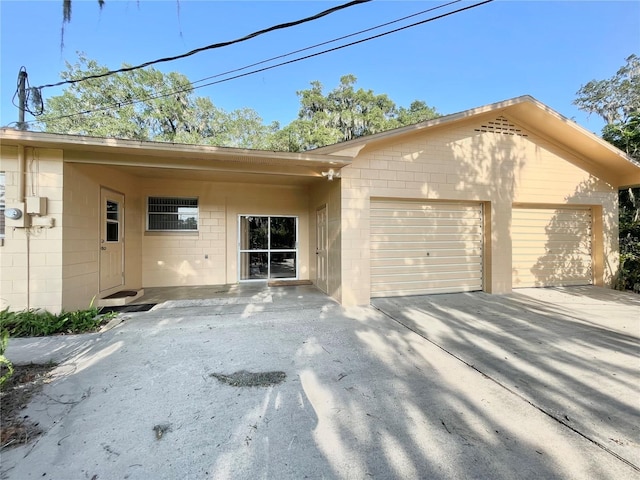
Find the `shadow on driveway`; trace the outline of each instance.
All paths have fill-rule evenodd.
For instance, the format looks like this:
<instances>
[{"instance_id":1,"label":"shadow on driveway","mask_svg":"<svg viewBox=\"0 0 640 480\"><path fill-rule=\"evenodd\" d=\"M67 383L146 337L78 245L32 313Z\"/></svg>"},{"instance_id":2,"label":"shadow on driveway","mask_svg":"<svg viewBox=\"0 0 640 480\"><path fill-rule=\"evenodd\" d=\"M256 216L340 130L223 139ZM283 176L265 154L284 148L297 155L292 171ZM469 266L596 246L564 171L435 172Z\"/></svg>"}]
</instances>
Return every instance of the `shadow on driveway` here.
<instances>
[{"instance_id":1,"label":"shadow on driveway","mask_svg":"<svg viewBox=\"0 0 640 480\"><path fill-rule=\"evenodd\" d=\"M491 479L630 479L637 476L637 470L555 421L488 378L372 307L345 309L325 298L318 302L292 295L291 302L267 301L245 304L188 304L133 314L129 320L73 349L73 354L62 362L55 377L25 411L46 433L29 445L2 452L2 478L21 480L29 478L164 479ZM605 385L623 393L606 392L597 397L596 379L585 379L593 362L586 355L603 357L594 363L614 366L638 355L622 323L599 335L598 318L590 316L591 325L567 316L573 312L556 302L524 296L499 297L474 294L380 301L376 302L412 328L469 358L495 376L503 375L526 392L541 390L543 400L577 422L589 406L592 419L601 409L609 412L617 425L634 413L625 409L633 361L627 362L627 374L617 369ZM242 370L253 372L285 372L284 381L272 386L239 388L215 380ZM634 447L628 444L633 432L610 427L623 455ZM563 398L569 388L592 397L576 398L564 409ZM11 356L29 348L26 341L11 348ZM546 321L566 328L562 333L543 326ZM615 345L622 358L604 356ZM578 344L580 351L568 352L563 344ZM593 402L613 403L616 408L591 406ZM565 372L564 364L572 364L573 373ZM547 381L542 374L547 370L553 373ZM535 345L521 339L527 333ZM570 363L576 354L586 358ZM523 311L536 311L525 318Z\"/></svg>"},{"instance_id":2,"label":"shadow on driveway","mask_svg":"<svg viewBox=\"0 0 640 480\"><path fill-rule=\"evenodd\" d=\"M640 296L594 287L570 287L546 289L521 289L510 295L498 296L479 292L460 294L378 299L373 302L374 306L389 316L496 381L560 422L622 459L636 466L640 466L640 401Z\"/></svg>"}]
</instances>

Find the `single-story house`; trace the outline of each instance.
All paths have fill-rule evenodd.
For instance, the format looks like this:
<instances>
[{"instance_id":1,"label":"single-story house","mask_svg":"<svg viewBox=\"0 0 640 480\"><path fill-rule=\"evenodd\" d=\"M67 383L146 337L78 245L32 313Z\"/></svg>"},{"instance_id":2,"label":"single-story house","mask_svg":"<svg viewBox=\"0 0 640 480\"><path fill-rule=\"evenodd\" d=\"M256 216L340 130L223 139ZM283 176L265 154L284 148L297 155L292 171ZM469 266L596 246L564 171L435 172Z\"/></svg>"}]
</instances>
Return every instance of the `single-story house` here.
<instances>
[{"instance_id":1,"label":"single-story house","mask_svg":"<svg viewBox=\"0 0 640 480\"><path fill-rule=\"evenodd\" d=\"M618 270L618 188L640 184L640 166L616 148L527 95L413 125L302 153L263 151L79 136L1 129L0 185L4 186L4 223L0 225L0 309L46 308L52 311L86 308L95 296L99 300L121 291L163 286L196 286L273 281L309 281L344 305L367 305L372 297L475 291L503 294L519 287L591 284L609 286Z\"/></svg>"}]
</instances>

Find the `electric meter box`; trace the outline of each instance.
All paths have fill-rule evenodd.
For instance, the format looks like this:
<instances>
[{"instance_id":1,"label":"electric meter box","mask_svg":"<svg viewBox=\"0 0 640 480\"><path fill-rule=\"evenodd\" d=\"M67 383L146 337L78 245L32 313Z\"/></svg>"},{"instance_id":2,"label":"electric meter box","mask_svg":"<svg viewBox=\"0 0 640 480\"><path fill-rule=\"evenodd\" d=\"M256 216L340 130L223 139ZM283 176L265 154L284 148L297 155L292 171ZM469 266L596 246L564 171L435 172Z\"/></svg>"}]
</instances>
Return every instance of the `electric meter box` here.
<instances>
[{"instance_id":1,"label":"electric meter box","mask_svg":"<svg viewBox=\"0 0 640 480\"><path fill-rule=\"evenodd\" d=\"M19 203L7 203L5 209L4 213L5 217L5 223L6 227L24 228L28 227L28 217L25 213L25 204L21 202Z\"/></svg>"}]
</instances>

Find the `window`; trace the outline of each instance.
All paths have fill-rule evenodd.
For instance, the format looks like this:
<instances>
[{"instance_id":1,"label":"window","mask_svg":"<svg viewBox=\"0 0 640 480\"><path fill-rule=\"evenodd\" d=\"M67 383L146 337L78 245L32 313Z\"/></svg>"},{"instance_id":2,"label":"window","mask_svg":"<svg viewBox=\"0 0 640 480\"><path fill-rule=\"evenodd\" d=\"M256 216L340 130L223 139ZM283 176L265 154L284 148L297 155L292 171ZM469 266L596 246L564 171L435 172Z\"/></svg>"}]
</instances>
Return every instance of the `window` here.
<instances>
[{"instance_id":1,"label":"window","mask_svg":"<svg viewBox=\"0 0 640 480\"><path fill-rule=\"evenodd\" d=\"M5 209L5 172L0 172L0 239L5 238L5 215L4 217Z\"/></svg>"},{"instance_id":2,"label":"window","mask_svg":"<svg viewBox=\"0 0 640 480\"><path fill-rule=\"evenodd\" d=\"M240 273L239 279L243 281L277 279L297 279L297 248L298 244L297 231L297 217L246 216L242 215L239 220L239 251Z\"/></svg>"},{"instance_id":3,"label":"window","mask_svg":"<svg viewBox=\"0 0 640 480\"><path fill-rule=\"evenodd\" d=\"M147 231L197 231L198 227L198 198L163 197L148 197L147 220Z\"/></svg>"},{"instance_id":4,"label":"window","mask_svg":"<svg viewBox=\"0 0 640 480\"><path fill-rule=\"evenodd\" d=\"M117 202L110 200L106 200L106 223L105 227L106 235L106 242L120 242L119 226L120 228L120 206Z\"/></svg>"}]
</instances>

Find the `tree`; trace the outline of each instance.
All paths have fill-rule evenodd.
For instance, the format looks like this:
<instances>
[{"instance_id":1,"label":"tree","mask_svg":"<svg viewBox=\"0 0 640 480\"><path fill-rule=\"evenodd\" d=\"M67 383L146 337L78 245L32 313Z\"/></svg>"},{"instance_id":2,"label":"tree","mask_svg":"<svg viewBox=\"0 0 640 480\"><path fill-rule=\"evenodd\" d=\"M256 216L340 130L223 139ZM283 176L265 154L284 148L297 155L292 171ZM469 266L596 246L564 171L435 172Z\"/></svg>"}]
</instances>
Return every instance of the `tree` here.
<instances>
[{"instance_id":1,"label":"tree","mask_svg":"<svg viewBox=\"0 0 640 480\"><path fill-rule=\"evenodd\" d=\"M626 122L617 122L608 124L603 128L602 135L603 139L614 145L631 157L640 161L640 114L636 114L629 117Z\"/></svg>"},{"instance_id":2,"label":"tree","mask_svg":"<svg viewBox=\"0 0 640 480\"><path fill-rule=\"evenodd\" d=\"M398 111L397 119L400 126L412 125L418 123L438 117L439 115L434 107L430 107L423 101L417 101L412 102L409 108L400 107Z\"/></svg>"},{"instance_id":3,"label":"tree","mask_svg":"<svg viewBox=\"0 0 640 480\"><path fill-rule=\"evenodd\" d=\"M619 148L633 158L640 161L640 58L633 53L626 60L626 64L620 68L612 78L605 80L593 80L579 89L574 104L584 111L598 114L606 123L602 133L604 139ZM620 261L619 288L640 291L640 188L623 188L619 193L619 229Z\"/></svg>"},{"instance_id":4,"label":"tree","mask_svg":"<svg viewBox=\"0 0 640 480\"><path fill-rule=\"evenodd\" d=\"M398 109L395 103L385 94L375 94L372 90L354 89L357 77L351 74L341 77L339 85L325 96L322 84L318 81L311 82L311 88L297 92L300 99L300 107L297 119L275 135L274 144L292 151L307 150L380 132L434 118L438 116L437 111L422 101L414 101L408 109L402 107Z\"/></svg>"},{"instance_id":5,"label":"tree","mask_svg":"<svg viewBox=\"0 0 640 480\"><path fill-rule=\"evenodd\" d=\"M633 53L626 60L626 64L620 68L612 78L604 80L592 80L578 90L576 99L574 103L579 108L590 113L596 113L608 124L626 124L631 117L640 115L640 58Z\"/></svg>"},{"instance_id":6,"label":"tree","mask_svg":"<svg viewBox=\"0 0 640 480\"><path fill-rule=\"evenodd\" d=\"M343 76L338 86L325 96L321 82L311 81L311 88L297 92L300 99L298 118L283 128L276 122L265 126L262 119L253 109L245 108L227 112L215 106L209 98L195 96L190 81L183 75L176 72L164 73L150 67L85 80L69 84L61 95L46 100L45 114L38 118L38 127L48 132L132 139L284 151L304 151L438 117L437 111L422 101L413 101L409 108L399 107L385 94L376 94L371 90L355 89L356 77L352 75ZM106 73L108 69L80 53L78 61L73 65L68 63L61 75L62 80L78 79Z\"/></svg>"},{"instance_id":7,"label":"tree","mask_svg":"<svg viewBox=\"0 0 640 480\"><path fill-rule=\"evenodd\" d=\"M174 72L166 74L151 67L75 83L66 88L62 95L55 96L46 101L45 114L38 119L40 127L49 132L183 143L195 143L246 148L264 148L276 127L264 125L262 120L256 112L248 108L227 112L215 106L209 98L194 96L189 80L184 75ZM73 65L67 63L67 70L61 73L62 79L74 79L106 72L107 68L81 54L77 63ZM138 103L133 103L141 99L149 99Z\"/></svg>"}]
</instances>

